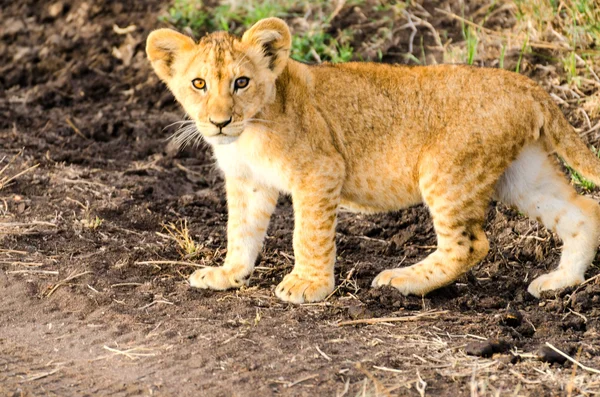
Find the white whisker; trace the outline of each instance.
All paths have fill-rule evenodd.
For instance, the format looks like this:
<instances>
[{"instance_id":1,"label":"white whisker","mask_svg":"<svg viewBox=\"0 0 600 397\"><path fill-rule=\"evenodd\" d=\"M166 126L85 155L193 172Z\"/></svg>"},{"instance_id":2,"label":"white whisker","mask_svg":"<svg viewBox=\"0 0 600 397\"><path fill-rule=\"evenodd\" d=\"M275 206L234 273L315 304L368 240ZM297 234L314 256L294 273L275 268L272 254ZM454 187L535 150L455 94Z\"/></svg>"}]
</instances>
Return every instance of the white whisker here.
<instances>
[{"instance_id":1,"label":"white whisker","mask_svg":"<svg viewBox=\"0 0 600 397\"><path fill-rule=\"evenodd\" d=\"M168 139L173 141L179 148L181 150L185 149L193 140L201 139L201 135L194 121L190 121L190 123L180 123L179 127Z\"/></svg>"}]
</instances>

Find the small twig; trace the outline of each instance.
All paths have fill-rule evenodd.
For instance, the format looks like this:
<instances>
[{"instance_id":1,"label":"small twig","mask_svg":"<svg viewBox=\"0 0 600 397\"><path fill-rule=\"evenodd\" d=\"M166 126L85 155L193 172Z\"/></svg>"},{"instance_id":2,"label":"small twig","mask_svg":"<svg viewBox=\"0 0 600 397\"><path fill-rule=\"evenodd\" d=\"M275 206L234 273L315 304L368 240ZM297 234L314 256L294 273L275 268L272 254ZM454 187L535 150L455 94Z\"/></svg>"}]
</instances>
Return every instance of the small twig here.
<instances>
[{"instance_id":1,"label":"small twig","mask_svg":"<svg viewBox=\"0 0 600 397\"><path fill-rule=\"evenodd\" d=\"M36 164L16 174L9 178L0 180L0 190L4 187L10 182L23 175L26 173L31 171L39 167L39 164Z\"/></svg>"},{"instance_id":2,"label":"small twig","mask_svg":"<svg viewBox=\"0 0 600 397\"><path fill-rule=\"evenodd\" d=\"M119 283L111 285L111 288L121 287L128 286L139 286L143 285L143 283L129 282L125 283Z\"/></svg>"},{"instance_id":3,"label":"small twig","mask_svg":"<svg viewBox=\"0 0 600 397\"><path fill-rule=\"evenodd\" d=\"M424 381L421 376L417 368L417 375L418 379L416 383L415 382L415 387L419 393L421 397L424 397L425 395L425 391L427 386L427 382Z\"/></svg>"},{"instance_id":4,"label":"small twig","mask_svg":"<svg viewBox=\"0 0 600 397\"><path fill-rule=\"evenodd\" d=\"M577 361L548 342L544 344L565 358L578 366L584 370L590 372L598 374L600 374L600 370L595 369L584 365Z\"/></svg>"},{"instance_id":5,"label":"small twig","mask_svg":"<svg viewBox=\"0 0 600 397\"><path fill-rule=\"evenodd\" d=\"M34 269L26 269L22 270L6 271L7 274L18 274L29 273L54 275L58 275L59 271L40 270Z\"/></svg>"},{"instance_id":6,"label":"small twig","mask_svg":"<svg viewBox=\"0 0 600 397\"><path fill-rule=\"evenodd\" d=\"M14 222L0 223L0 227L8 227L6 228L15 227L28 227L41 225L46 226L58 227L54 223L42 221L33 221L28 223L26 222Z\"/></svg>"},{"instance_id":7,"label":"small twig","mask_svg":"<svg viewBox=\"0 0 600 397\"><path fill-rule=\"evenodd\" d=\"M361 372L371 380L375 386L376 391L376 395L380 396L381 395L390 396L389 392L379 381L371 372L366 369L362 367L361 363L356 363L355 368Z\"/></svg>"},{"instance_id":8,"label":"small twig","mask_svg":"<svg viewBox=\"0 0 600 397\"><path fill-rule=\"evenodd\" d=\"M350 279L354 273L356 267L353 267L348 273L345 278L345 280L338 285L325 299L325 301L328 301L344 284L348 283Z\"/></svg>"},{"instance_id":9,"label":"small twig","mask_svg":"<svg viewBox=\"0 0 600 397\"><path fill-rule=\"evenodd\" d=\"M406 371L396 369L380 366L373 365L372 367L378 370L389 372L398 373L405 373Z\"/></svg>"},{"instance_id":10,"label":"small twig","mask_svg":"<svg viewBox=\"0 0 600 397\"><path fill-rule=\"evenodd\" d=\"M65 120L68 125L73 129L76 134L87 140L88 139L79 129L70 119L71 118L66 117Z\"/></svg>"},{"instance_id":11,"label":"small twig","mask_svg":"<svg viewBox=\"0 0 600 397\"><path fill-rule=\"evenodd\" d=\"M86 271L81 273L70 276L63 280L57 283L46 295L46 297L50 297L58 288L72 280L79 277L89 274L94 273L90 271Z\"/></svg>"},{"instance_id":12,"label":"small twig","mask_svg":"<svg viewBox=\"0 0 600 397\"><path fill-rule=\"evenodd\" d=\"M437 317L448 312L448 310L444 310L442 311L433 311L422 313L415 315L399 317L391 317L363 319L344 321L337 323L337 326L364 324L371 325L379 323L388 322L403 322L414 321L424 319L429 319Z\"/></svg>"},{"instance_id":13,"label":"small twig","mask_svg":"<svg viewBox=\"0 0 600 397\"><path fill-rule=\"evenodd\" d=\"M328 361L332 361L332 358L330 357L321 350L318 345L315 345L316 350L318 351L320 355Z\"/></svg>"},{"instance_id":14,"label":"small twig","mask_svg":"<svg viewBox=\"0 0 600 397\"><path fill-rule=\"evenodd\" d=\"M318 374L313 374L299 379L295 381L288 384L284 385L285 388L290 388L298 384L306 381L312 379L316 378L320 375Z\"/></svg>"},{"instance_id":15,"label":"small twig","mask_svg":"<svg viewBox=\"0 0 600 397\"><path fill-rule=\"evenodd\" d=\"M162 303L165 304L174 305L174 303L169 301L163 300L156 300L152 302L139 308L139 310L142 310L150 307L156 304Z\"/></svg>"},{"instance_id":16,"label":"small twig","mask_svg":"<svg viewBox=\"0 0 600 397\"><path fill-rule=\"evenodd\" d=\"M136 358L141 357L156 356L156 353L136 353L136 351L141 350L149 350L151 349L141 348L133 348L125 350L120 350L113 348L104 345L103 348L117 355L123 355L133 360L138 359Z\"/></svg>"},{"instance_id":17,"label":"small twig","mask_svg":"<svg viewBox=\"0 0 600 397\"><path fill-rule=\"evenodd\" d=\"M566 303L566 306L569 306L571 302L579 291L586 285L600 278L600 274L597 275L592 277L586 280L577 286L577 287L571 294L569 298Z\"/></svg>"},{"instance_id":18,"label":"small twig","mask_svg":"<svg viewBox=\"0 0 600 397\"><path fill-rule=\"evenodd\" d=\"M0 253L14 254L21 255L25 255L29 253L30 252L25 251L21 251L8 249L0 249Z\"/></svg>"},{"instance_id":19,"label":"small twig","mask_svg":"<svg viewBox=\"0 0 600 397\"><path fill-rule=\"evenodd\" d=\"M179 265L183 265L203 268L208 266L191 262L181 261L171 261L167 260L161 261L162 260L159 260L155 261L142 261L136 262L133 264L151 265L168 264Z\"/></svg>"},{"instance_id":20,"label":"small twig","mask_svg":"<svg viewBox=\"0 0 600 397\"><path fill-rule=\"evenodd\" d=\"M518 377L520 380L526 384L538 384L543 383L539 380L530 380L524 377L525 376L512 369L509 369L509 372L514 375Z\"/></svg>"},{"instance_id":21,"label":"small twig","mask_svg":"<svg viewBox=\"0 0 600 397\"><path fill-rule=\"evenodd\" d=\"M600 122L598 122L595 126L588 130L583 132L579 135L584 136L588 135L597 130L600 129Z\"/></svg>"},{"instance_id":22,"label":"small twig","mask_svg":"<svg viewBox=\"0 0 600 397\"><path fill-rule=\"evenodd\" d=\"M33 267L37 267L42 266L45 264L42 262L33 262L15 261L0 261L0 264L9 264L15 266L20 266L18 265Z\"/></svg>"},{"instance_id":23,"label":"small twig","mask_svg":"<svg viewBox=\"0 0 600 397\"><path fill-rule=\"evenodd\" d=\"M585 64L586 67L598 83L600 83L600 78L595 72L591 66L577 54L574 54L576 59L581 62Z\"/></svg>"},{"instance_id":24,"label":"small twig","mask_svg":"<svg viewBox=\"0 0 600 397\"><path fill-rule=\"evenodd\" d=\"M54 370L33 375L19 382L22 382L20 383L27 382L37 380L51 375L57 372L62 368L58 367L54 369Z\"/></svg>"}]
</instances>

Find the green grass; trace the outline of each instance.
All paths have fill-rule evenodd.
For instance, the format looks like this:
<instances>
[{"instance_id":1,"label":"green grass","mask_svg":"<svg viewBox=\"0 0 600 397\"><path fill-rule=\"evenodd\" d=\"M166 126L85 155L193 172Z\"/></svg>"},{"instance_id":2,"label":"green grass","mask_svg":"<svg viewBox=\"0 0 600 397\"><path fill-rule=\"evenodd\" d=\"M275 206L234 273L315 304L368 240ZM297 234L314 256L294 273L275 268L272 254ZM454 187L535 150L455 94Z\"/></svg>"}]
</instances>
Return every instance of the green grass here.
<instances>
[{"instance_id":1,"label":"green grass","mask_svg":"<svg viewBox=\"0 0 600 397\"><path fill-rule=\"evenodd\" d=\"M311 14L307 21L308 29L293 36L291 54L292 58L307 62L323 61L338 62L344 62L352 59L355 51L350 44L352 37L350 32L342 31L336 37L328 31L330 27L329 21L330 9L329 3L325 1L301 2L290 0L270 0L258 2L249 1L241 2L234 7L228 3L224 3L209 10L201 0L175 0L167 15L160 18L164 22L169 23L178 29L187 30L197 36L213 31L220 30L228 31L240 35L246 29L259 20L268 17L278 17L286 19L302 17L307 14ZM355 4L361 4L361 0L355 0Z\"/></svg>"},{"instance_id":2,"label":"green grass","mask_svg":"<svg viewBox=\"0 0 600 397\"><path fill-rule=\"evenodd\" d=\"M193 32L202 31L205 27L210 25L209 13L204 9L202 1L178 0L174 0L173 5L168 11L168 15L159 17L159 20L170 23L176 27L181 28L189 27Z\"/></svg>"},{"instance_id":3,"label":"green grass","mask_svg":"<svg viewBox=\"0 0 600 397\"><path fill-rule=\"evenodd\" d=\"M467 51L466 56L466 64L471 65L474 63L475 57L477 53L477 49L478 39L473 29L468 25L465 30L463 23L463 35L465 39Z\"/></svg>"},{"instance_id":4,"label":"green grass","mask_svg":"<svg viewBox=\"0 0 600 397\"><path fill-rule=\"evenodd\" d=\"M583 177L580 173L568 165L563 161L571 176L571 179L574 184L580 186L584 189L588 191L594 190L597 186L592 182ZM600 149L596 150L593 146L592 150L596 155L596 156L600 158Z\"/></svg>"},{"instance_id":5,"label":"green grass","mask_svg":"<svg viewBox=\"0 0 600 397\"><path fill-rule=\"evenodd\" d=\"M596 187L594 183L586 179L578 172L572 168L568 166L567 167L571 175L572 182L576 185L580 186L586 190L589 191L593 190Z\"/></svg>"},{"instance_id":6,"label":"green grass","mask_svg":"<svg viewBox=\"0 0 600 397\"><path fill-rule=\"evenodd\" d=\"M552 37L564 46L568 46L571 50L561 53L558 57L563 68L567 82L579 85L581 75L590 76L587 70L582 72L577 70L577 54L585 62L592 62L598 57L597 50L600 46L600 7L597 0L514 0L517 10L515 16L522 31L533 31L542 37L546 32L552 32Z\"/></svg>"}]
</instances>

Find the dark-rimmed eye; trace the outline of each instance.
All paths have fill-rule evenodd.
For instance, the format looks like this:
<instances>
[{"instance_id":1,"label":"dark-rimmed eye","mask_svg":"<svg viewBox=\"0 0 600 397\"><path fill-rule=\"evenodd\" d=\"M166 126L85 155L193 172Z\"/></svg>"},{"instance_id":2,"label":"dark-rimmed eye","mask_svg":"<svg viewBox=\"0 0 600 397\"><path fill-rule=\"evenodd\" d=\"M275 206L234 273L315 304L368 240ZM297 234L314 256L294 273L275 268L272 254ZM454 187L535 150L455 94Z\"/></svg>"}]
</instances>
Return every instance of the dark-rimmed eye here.
<instances>
[{"instance_id":1,"label":"dark-rimmed eye","mask_svg":"<svg viewBox=\"0 0 600 397\"><path fill-rule=\"evenodd\" d=\"M246 77L240 77L235 80L234 87L237 91L237 89L242 89L247 87L250 79Z\"/></svg>"},{"instance_id":2,"label":"dark-rimmed eye","mask_svg":"<svg viewBox=\"0 0 600 397\"><path fill-rule=\"evenodd\" d=\"M206 81L200 78L195 78L197 79L192 80L192 85L195 89L200 90L205 90L206 88Z\"/></svg>"}]
</instances>

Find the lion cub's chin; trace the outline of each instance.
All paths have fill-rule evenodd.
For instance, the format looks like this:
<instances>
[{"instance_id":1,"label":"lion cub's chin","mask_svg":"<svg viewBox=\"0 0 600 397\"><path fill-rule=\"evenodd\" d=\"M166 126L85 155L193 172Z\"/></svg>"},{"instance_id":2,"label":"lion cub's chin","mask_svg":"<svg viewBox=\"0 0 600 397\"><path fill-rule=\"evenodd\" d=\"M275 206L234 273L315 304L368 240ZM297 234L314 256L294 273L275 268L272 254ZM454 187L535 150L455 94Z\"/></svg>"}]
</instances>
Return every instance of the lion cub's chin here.
<instances>
[{"instance_id":1,"label":"lion cub's chin","mask_svg":"<svg viewBox=\"0 0 600 397\"><path fill-rule=\"evenodd\" d=\"M204 138L206 142L212 145L225 145L230 144L236 141L239 137L239 135L237 136L232 136L221 134L217 135L208 137L205 136Z\"/></svg>"}]
</instances>

